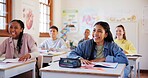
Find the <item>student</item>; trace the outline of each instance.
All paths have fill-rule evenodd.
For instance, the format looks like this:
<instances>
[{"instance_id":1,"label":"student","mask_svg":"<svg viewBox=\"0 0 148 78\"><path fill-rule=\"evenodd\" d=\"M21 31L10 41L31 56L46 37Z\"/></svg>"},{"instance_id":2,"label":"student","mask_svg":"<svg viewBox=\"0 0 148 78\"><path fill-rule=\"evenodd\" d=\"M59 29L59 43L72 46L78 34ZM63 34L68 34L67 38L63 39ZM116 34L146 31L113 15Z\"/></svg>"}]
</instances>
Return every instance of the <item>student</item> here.
<instances>
[{"instance_id":1,"label":"student","mask_svg":"<svg viewBox=\"0 0 148 78\"><path fill-rule=\"evenodd\" d=\"M66 49L67 49L66 42L61 38L59 38L57 37L58 33L58 28L56 26L52 26L49 28L49 32L51 37L42 42L39 47L40 48L43 50L56 51L62 51Z\"/></svg>"},{"instance_id":2,"label":"student","mask_svg":"<svg viewBox=\"0 0 148 78\"><path fill-rule=\"evenodd\" d=\"M5 54L5 57L8 58L19 58L19 61L25 61L31 58L35 58L35 57L39 56L39 54L36 42L34 40L29 34L25 33L23 33L24 27L24 23L20 20L12 20L9 25L8 29L10 34L10 37L3 41L1 45L0 43L0 57L3 54Z\"/></svg>"},{"instance_id":3,"label":"student","mask_svg":"<svg viewBox=\"0 0 148 78\"><path fill-rule=\"evenodd\" d=\"M126 56L121 48L115 43L114 43L113 39L112 34L110 31L109 23L105 22L99 21L101 22L98 22L94 25L93 34L92 33L93 39L88 40L80 44L79 44L77 48L71 51L71 53L67 56L70 58L79 58L83 64L92 64L92 62L115 62L122 63L128 65L128 58L127 60ZM126 66L125 73L125 78L128 76L129 72L129 66Z\"/></svg>"},{"instance_id":4,"label":"student","mask_svg":"<svg viewBox=\"0 0 148 78\"><path fill-rule=\"evenodd\" d=\"M90 32L89 28L88 30L87 28L84 33L84 38L79 41L78 44L86 40L91 39L89 38Z\"/></svg>"},{"instance_id":5,"label":"student","mask_svg":"<svg viewBox=\"0 0 148 78\"><path fill-rule=\"evenodd\" d=\"M132 43L126 39L126 35L124 26L122 25L118 25L116 28L116 36L114 42L115 40L115 44L116 43L124 50L125 54L136 54L136 49Z\"/></svg>"}]
</instances>

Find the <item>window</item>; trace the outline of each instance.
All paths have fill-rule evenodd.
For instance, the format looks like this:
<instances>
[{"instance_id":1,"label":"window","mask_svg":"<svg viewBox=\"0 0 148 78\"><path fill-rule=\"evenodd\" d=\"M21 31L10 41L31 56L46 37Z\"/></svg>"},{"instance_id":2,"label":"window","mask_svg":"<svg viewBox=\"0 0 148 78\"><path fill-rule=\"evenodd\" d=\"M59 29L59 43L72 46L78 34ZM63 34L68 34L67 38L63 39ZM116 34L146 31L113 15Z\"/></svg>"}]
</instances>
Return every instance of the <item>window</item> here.
<instances>
[{"instance_id":1,"label":"window","mask_svg":"<svg viewBox=\"0 0 148 78\"><path fill-rule=\"evenodd\" d=\"M52 14L53 10L53 0L39 0L40 4L40 22L39 27L40 37L49 37L48 31L50 26L51 26L53 22L53 18L52 20L53 16L52 18L53 14L52 16L53 12Z\"/></svg>"},{"instance_id":2,"label":"window","mask_svg":"<svg viewBox=\"0 0 148 78\"><path fill-rule=\"evenodd\" d=\"M8 24L11 20L12 16L12 7L11 9L12 5L12 0L0 0L0 36L3 37L7 37L9 35L8 32Z\"/></svg>"}]
</instances>

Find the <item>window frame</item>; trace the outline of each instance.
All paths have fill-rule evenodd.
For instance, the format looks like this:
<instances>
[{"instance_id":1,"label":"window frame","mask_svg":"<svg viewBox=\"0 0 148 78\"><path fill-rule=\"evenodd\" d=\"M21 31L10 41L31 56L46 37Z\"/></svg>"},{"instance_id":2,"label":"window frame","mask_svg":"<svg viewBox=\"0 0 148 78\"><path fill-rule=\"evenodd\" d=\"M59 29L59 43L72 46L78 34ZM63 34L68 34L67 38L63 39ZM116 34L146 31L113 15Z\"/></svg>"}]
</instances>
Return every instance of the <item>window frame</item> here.
<instances>
[{"instance_id":1,"label":"window frame","mask_svg":"<svg viewBox=\"0 0 148 78\"><path fill-rule=\"evenodd\" d=\"M6 0L6 14L7 12L6 17L6 29L3 29L5 30L0 29L0 37L8 37L9 36L8 27L9 22L12 20L12 0Z\"/></svg>"},{"instance_id":2,"label":"window frame","mask_svg":"<svg viewBox=\"0 0 148 78\"><path fill-rule=\"evenodd\" d=\"M47 1L51 3L49 3L50 9L50 19L49 17L50 21L50 25L48 26L52 26L53 24L53 0L49 0ZM39 37L50 37L49 33L47 32L39 32Z\"/></svg>"}]
</instances>

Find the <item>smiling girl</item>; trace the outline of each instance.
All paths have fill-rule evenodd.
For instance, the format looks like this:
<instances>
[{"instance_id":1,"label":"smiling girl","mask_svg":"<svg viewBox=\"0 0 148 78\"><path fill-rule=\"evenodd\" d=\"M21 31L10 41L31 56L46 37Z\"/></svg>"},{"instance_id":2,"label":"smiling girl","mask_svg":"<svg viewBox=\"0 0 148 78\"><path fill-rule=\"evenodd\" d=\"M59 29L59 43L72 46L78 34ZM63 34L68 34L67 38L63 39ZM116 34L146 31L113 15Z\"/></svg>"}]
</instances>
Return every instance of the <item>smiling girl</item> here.
<instances>
[{"instance_id":1,"label":"smiling girl","mask_svg":"<svg viewBox=\"0 0 148 78\"><path fill-rule=\"evenodd\" d=\"M19 61L25 61L31 58L34 58L38 56L39 54L37 47L37 45L33 38L28 34L27 33L23 33L24 27L24 23L20 20L12 20L9 24L8 30L10 34L10 37L3 41L1 45L0 43L0 57L3 54L5 54L5 57L8 58L19 58Z\"/></svg>"},{"instance_id":2,"label":"smiling girl","mask_svg":"<svg viewBox=\"0 0 148 78\"><path fill-rule=\"evenodd\" d=\"M122 49L115 43L114 43L111 31L110 30L109 24L106 22L99 21L101 22L97 22L94 26L93 31L92 37L93 35L93 39L88 40L83 42L79 45L78 46L76 49L72 50L68 57L71 58L76 58L80 59L83 64L87 64L88 65L93 63L91 62L107 62L118 63L125 64L127 65L125 69L125 75L124 73L125 77L123 78L127 78L129 73L129 71L128 60Z\"/></svg>"}]
</instances>

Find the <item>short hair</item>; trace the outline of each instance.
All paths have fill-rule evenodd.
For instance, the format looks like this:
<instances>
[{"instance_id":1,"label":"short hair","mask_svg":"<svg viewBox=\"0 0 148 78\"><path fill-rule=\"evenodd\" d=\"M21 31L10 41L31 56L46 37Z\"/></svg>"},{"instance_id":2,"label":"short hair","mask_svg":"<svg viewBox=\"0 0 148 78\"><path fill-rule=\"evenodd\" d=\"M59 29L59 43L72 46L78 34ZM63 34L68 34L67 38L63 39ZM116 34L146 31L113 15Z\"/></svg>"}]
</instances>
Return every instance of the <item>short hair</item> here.
<instances>
[{"instance_id":1,"label":"short hair","mask_svg":"<svg viewBox=\"0 0 148 78\"><path fill-rule=\"evenodd\" d=\"M48 29L56 29L58 33L58 28L56 26L52 26Z\"/></svg>"},{"instance_id":2,"label":"short hair","mask_svg":"<svg viewBox=\"0 0 148 78\"><path fill-rule=\"evenodd\" d=\"M100 21L98 22L93 26L100 25L104 28L106 34L107 32L108 34L108 36L103 40L109 42L115 41L113 39L112 33L111 33L109 24L106 22Z\"/></svg>"},{"instance_id":3,"label":"short hair","mask_svg":"<svg viewBox=\"0 0 148 78\"><path fill-rule=\"evenodd\" d=\"M86 32L86 30L91 31L89 29L85 29Z\"/></svg>"}]
</instances>

